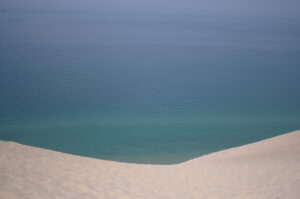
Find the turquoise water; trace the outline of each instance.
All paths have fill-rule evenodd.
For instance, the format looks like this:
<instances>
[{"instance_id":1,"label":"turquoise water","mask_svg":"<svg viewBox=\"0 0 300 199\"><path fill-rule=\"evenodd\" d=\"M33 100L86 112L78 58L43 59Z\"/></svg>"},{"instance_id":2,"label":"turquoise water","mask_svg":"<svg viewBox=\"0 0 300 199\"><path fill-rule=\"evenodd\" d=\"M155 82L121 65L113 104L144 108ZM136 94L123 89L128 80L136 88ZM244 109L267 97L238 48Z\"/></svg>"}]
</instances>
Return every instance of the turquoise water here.
<instances>
[{"instance_id":1,"label":"turquoise water","mask_svg":"<svg viewBox=\"0 0 300 199\"><path fill-rule=\"evenodd\" d=\"M292 111L287 111L277 107L267 107L257 104L253 106L230 104L226 106L215 103L191 104L184 102L177 106L169 107L165 104L153 105L146 104L122 108L112 111L107 107L98 106L84 110L54 111L49 113L32 110L32 113L16 114L1 121L1 139L8 140L74 154L104 159L128 162L165 164L176 163L216 151L249 143L298 129L300 114Z\"/></svg>"},{"instance_id":2,"label":"turquoise water","mask_svg":"<svg viewBox=\"0 0 300 199\"><path fill-rule=\"evenodd\" d=\"M24 45L16 46L2 45L3 58L1 70L0 129L0 139L15 141L21 143L78 155L125 162L160 164L172 164L224 149L246 144L295 130L300 129L299 58L297 51L275 50L229 49L177 46L92 46Z\"/></svg>"}]
</instances>

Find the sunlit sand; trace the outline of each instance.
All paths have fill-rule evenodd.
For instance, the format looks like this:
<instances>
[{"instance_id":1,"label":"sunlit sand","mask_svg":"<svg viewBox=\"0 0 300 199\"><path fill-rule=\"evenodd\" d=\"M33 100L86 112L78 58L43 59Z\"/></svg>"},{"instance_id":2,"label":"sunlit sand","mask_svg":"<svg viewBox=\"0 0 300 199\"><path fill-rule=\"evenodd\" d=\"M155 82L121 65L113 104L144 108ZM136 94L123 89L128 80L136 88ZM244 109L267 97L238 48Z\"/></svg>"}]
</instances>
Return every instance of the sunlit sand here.
<instances>
[{"instance_id":1,"label":"sunlit sand","mask_svg":"<svg viewBox=\"0 0 300 199\"><path fill-rule=\"evenodd\" d=\"M7 199L18 198L39 199L66 198L91 199L95 198L106 199L169 199L173 198L184 199L236 199L300 199L300 130L251 144L214 153L174 165L148 165L124 163L88 158L27 146L11 142L0 142L0 198Z\"/></svg>"}]
</instances>

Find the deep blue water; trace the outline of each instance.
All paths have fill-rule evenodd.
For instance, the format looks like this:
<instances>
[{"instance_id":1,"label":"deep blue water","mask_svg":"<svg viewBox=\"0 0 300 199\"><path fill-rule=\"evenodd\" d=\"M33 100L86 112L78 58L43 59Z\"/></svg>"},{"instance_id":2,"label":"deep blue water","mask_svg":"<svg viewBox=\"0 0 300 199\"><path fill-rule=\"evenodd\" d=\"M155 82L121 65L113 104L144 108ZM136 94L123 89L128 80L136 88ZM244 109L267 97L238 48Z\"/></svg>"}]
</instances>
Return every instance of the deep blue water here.
<instances>
[{"instance_id":1,"label":"deep blue water","mask_svg":"<svg viewBox=\"0 0 300 199\"><path fill-rule=\"evenodd\" d=\"M1 58L0 140L7 140L69 153L104 159L128 162L165 164L178 163L195 157L228 148L242 145L285 133L300 129L300 101L299 66L300 60L298 50L276 50L233 48L218 48L194 46L167 45L81 45L1 44Z\"/></svg>"}]
</instances>

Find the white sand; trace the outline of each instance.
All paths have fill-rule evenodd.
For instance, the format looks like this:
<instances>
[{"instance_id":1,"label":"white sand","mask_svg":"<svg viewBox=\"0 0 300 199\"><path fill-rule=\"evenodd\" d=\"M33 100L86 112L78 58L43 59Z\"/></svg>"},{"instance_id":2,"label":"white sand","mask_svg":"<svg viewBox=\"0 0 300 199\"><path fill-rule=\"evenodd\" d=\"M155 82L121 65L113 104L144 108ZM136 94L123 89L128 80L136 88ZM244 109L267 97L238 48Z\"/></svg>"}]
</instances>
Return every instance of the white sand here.
<instances>
[{"instance_id":1,"label":"white sand","mask_svg":"<svg viewBox=\"0 0 300 199\"><path fill-rule=\"evenodd\" d=\"M237 199L300 199L300 130L259 142L218 152L175 165L146 165L132 164L86 158L43 149L23 145L11 142L0 142L0 199L18 198L39 199L56 198L89 199L95 198L108 199L168 199L172 198L187 199Z\"/></svg>"}]
</instances>

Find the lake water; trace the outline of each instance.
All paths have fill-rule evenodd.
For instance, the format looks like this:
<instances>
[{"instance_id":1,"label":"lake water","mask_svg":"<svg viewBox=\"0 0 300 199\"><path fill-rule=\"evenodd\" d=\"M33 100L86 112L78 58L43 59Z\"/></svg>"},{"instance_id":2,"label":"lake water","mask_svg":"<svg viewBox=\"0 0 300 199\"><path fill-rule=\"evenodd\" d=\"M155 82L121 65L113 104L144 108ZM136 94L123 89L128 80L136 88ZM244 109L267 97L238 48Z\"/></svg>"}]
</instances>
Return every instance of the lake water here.
<instances>
[{"instance_id":1,"label":"lake water","mask_svg":"<svg viewBox=\"0 0 300 199\"><path fill-rule=\"evenodd\" d=\"M25 144L90 157L126 162L161 164L170 164L184 161L216 151L246 144L295 130L300 129L300 118L299 49L277 49L226 47L213 47L186 45L124 45L18 44L1 44L1 59L0 139L14 141Z\"/></svg>"}]
</instances>

